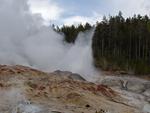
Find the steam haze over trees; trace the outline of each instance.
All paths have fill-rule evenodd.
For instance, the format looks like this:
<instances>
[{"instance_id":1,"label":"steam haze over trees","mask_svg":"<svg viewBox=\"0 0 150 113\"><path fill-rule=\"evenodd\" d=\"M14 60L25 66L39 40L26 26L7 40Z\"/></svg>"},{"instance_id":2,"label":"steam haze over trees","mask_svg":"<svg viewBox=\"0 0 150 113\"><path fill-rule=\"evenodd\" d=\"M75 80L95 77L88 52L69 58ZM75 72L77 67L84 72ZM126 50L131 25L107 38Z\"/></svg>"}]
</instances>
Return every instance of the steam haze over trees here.
<instances>
[{"instance_id":1,"label":"steam haze over trees","mask_svg":"<svg viewBox=\"0 0 150 113\"><path fill-rule=\"evenodd\" d=\"M95 32L92 41L92 46L94 61L94 65L98 68L109 71L125 71L129 73L144 74L149 74L150 72L150 19L147 15L143 16L139 15L134 15L133 17L125 18L122 16L122 12L118 12L120 13L116 16L110 16L108 19L104 16L102 21L97 23L95 28ZM64 26L58 30L60 31L58 32L63 32L65 36L65 40L70 43L74 42L78 33L81 32L88 30L94 26L89 25L88 23L85 25L81 25L77 26L77 27L73 25L71 26Z\"/></svg>"}]
</instances>

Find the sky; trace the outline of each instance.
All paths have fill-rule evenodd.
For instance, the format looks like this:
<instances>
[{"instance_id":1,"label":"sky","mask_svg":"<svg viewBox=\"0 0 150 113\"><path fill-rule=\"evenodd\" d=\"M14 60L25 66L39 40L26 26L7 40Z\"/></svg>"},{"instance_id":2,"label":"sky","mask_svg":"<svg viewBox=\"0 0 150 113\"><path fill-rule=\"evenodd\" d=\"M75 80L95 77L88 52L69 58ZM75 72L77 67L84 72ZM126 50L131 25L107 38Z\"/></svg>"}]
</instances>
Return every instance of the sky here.
<instances>
[{"instance_id":1,"label":"sky","mask_svg":"<svg viewBox=\"0 0 150 113\"><path fill-rule=\"evenodd\" d=\"M46 24L52 24L61 25L66 24L64 25L80 24L80 23L84 24L87 22L93 24L98 21L101 21L104 15L106 16L119 14L117 13L120 11L122 11L124 17L134 16L132 15L137 14L145 15L145 14L149 15L150 13L150 0L28 0L28 4L30 5L30 9L32 13L39 14L43 17L45 25Z\"/></svg>"}]
</instances>

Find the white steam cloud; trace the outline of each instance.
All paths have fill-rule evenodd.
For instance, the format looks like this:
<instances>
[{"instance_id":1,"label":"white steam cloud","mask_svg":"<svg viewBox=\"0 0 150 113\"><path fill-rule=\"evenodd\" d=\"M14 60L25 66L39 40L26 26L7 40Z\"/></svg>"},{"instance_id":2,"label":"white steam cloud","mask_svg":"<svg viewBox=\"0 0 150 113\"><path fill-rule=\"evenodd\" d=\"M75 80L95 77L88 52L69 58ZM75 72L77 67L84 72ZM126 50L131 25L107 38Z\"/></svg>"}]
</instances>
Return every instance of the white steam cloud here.
<instances>
[{"instance_id":1,"label":"white steam cloud","mask_svg":"<svg viewBox=\"0 0 150 113\"><path fill-rule=\"evenodd\" d=\"M33 67L41 70L51 72L49 71L60 70L70 71L81 74L86 78L89 79L93 78L96 73L96 72L93 66L93 63L91 47L91 40L93 33L93 31L88 32L84 33L80 33L76 42L74 45L68 44L66 44L63 40L63 36L53 31L53 29L42 25L42 18L38 15L34 15L30 13L28 5L26 0L1 0L0 3L0 64L4 64L15 65L19 64L20 65L32 66ZM86 76L84 75L92 75L94 76Z\"/></svg>"}]
</instances>

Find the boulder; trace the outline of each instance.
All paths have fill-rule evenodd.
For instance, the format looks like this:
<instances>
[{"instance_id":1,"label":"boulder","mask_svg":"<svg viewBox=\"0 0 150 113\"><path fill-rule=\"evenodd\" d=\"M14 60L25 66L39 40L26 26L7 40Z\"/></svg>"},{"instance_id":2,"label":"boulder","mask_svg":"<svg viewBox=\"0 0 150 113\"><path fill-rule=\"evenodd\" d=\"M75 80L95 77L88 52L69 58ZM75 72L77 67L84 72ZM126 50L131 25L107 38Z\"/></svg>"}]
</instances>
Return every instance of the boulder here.
<instances>
[{"instance_id":1,"label":"boulder","mask_svg":"<svg viewBox=\"0 0 150 113\"><path fill-rule=\"evenodd\" d=\"M127 90L135 93L143 93L146 89L146 88L145 84L139 82L129 81L128 80L127 89Z\"/></svg>"},{"instance_id":2,"label":"boulder","mask_svg":"<svg viewBox=\"0 0 150 113\"><path fill-rule=\"evenodd\" d=\"M70 79L84 81L86 81L82 76L76 73L73 73L68 71L64 71L56 70L58 71L54 71L54 74L58 76L61 76L66 77Z\"/></svg>"},{"instance_id":3,"label":"boulder","mask_svg":"<svg viewBox=\"0 0 150 113\"><path fill-rule=\"evenodd\" d=\"M108 78L101 81L103 82L100 82L104 85L106 85L112 87L120 87L120 81L117 79Z\"/></svg>"},{"instance_id":4,"label":"boulder","mask_svg":"<svg viewBox=\"0 0 150 113\"><path fill-rule=\"evenodd\" d=\"M142 93L144 94L142 95L149 97L150 99L150 89L148 89Z\"/></svg>"},{"instance_id":5,"label":"boulder","mask_svg":"<svg viewBox=\"0 0 150 113\"><path fill-rule=\"evenodd\" d=\"M150 113L150 104L146 104L145 106L144 104L143 111L143 112L148 113Z\"/></svg>"}]
</instances>

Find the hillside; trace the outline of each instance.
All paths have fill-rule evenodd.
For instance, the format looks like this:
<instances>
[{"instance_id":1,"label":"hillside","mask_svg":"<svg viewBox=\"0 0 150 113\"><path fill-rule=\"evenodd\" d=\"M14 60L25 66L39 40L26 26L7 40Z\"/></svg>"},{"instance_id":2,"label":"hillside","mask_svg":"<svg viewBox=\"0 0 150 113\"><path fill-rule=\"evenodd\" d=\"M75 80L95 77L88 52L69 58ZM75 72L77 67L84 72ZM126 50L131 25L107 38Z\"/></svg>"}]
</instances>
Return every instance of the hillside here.
<instances>
[{"instance_id":1,"label":"hillside","mask_svg":"<svg viewBox=\"0 0 150 113\"><path fill-rule=\"evenodd\" d=\"M149 93L150 89L144 89L142 96L139 92L138 85L133 88L129 88L132 90L122 90L118 81L113 80L113 78L109 76L101 77L97 83L92 83L87 81L79 75L68 72L56 71L52 73L45 73L28 67L20 66L13 66L1 65L0 68L0 113L142 113L142 111L146 113L148 112L150 106L148 103L148 98L150 97ZM146 85L150 85L150 82L140 79L139 80ZM112 85L112 88L108 87ZM145 96L143 95L145 91Z\"/></svg>"}]
</instances>

